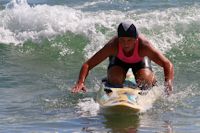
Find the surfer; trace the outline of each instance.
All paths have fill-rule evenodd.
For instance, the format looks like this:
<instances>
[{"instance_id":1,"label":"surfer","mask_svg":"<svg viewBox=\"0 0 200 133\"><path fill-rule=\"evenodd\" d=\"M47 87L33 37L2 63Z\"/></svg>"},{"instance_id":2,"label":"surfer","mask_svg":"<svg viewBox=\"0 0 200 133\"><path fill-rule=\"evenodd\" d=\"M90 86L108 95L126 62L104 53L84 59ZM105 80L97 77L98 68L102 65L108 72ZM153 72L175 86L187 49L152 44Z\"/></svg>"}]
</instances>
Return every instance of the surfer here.
<instances>
[{"instance_id":1,"label":"surfer","mask_svg":"<svg viewBox=\"0 0 200 133\"><path fill-rule=\"evenodd\" d=\"M115 86L122 86L123 83L126 77L127 72L129 68L131 68L136 80L137 84L141 89L145 89L150 88L156 84L156 79L155 75L152 70L151 61L153 61L157 64L162 67L164 72L165 86L165 90L168 95L172 93L173 89L174 68L172 63L158 50L154 48L150 41L149 41L141 34L139 34L137 29L133 23L127 22L123 22L119 24L117 31L118 35L114 36L110 41L106 43L104 47L83 64L80 72L78 81L72 89L72 92L75 93L82 91L86 92L86 88L84 83L89 71L90 70L103 61L109 56L109 64L107 72L107 80L108 84Z\"/></svg>"}]
</instances>

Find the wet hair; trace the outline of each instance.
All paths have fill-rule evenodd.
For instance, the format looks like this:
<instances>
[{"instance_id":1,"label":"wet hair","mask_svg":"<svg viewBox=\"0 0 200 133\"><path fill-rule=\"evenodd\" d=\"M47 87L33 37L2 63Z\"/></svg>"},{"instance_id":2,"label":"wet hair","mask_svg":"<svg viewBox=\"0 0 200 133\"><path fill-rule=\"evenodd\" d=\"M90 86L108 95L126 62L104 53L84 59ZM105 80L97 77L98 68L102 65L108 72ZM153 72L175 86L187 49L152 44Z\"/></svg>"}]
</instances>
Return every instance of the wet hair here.
<instances>
[{"instance_id":1,"label":"wet hair","mask_svg":"<svg viewBox=\"0 0 200 133\"><path fill-rule=\"evenodd\" d=\"M137 38L138 36L138 32L134 24L132 23L127 22L124 22L120 23L117 30L118 34L118 37L128 37Z\"/></svg>"}]
</instances>

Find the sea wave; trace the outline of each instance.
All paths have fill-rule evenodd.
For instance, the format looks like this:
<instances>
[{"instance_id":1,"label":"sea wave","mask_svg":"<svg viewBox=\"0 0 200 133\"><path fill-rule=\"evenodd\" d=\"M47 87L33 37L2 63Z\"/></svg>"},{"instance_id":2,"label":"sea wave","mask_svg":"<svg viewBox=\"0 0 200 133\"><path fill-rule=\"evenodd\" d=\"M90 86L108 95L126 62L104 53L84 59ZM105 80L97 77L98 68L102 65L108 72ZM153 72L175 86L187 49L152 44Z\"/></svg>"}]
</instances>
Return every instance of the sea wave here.
<instances>
[{"instance_id":1,"label":"sea wave","mask_svg":"<svg viewBox=\"0 0 200 133\"><path fill-rule=\"evenodd\" d=\"M26 0L20 0L17 2L16 0L12 0L11 3L7 4L6 9L0 11L0 15L1 19L0 24L0 43L17 45L22 44L28 40L38 42L44 39L52 40L57 36L69 33L81 35L86 37L89 41L84 49L86 58L88 58L91 56L109 40L112 36L116 34L116 28L119 23L124 20L131 21L136 24L140 32L147 36L156 48L158 48L162 51L165 52L171 49L171 48L180 44L184 37L184 28L192 23L200 21L200 17L199 12L200 9L198 5L170 8L163 10L157 10L150 12L139 12L134 9L126 12L115 10L108 11L104 10L95 12L83 11L76 8L69 7L66 5L55 5L51 6L46 4L30 6ZM181 29L176 28L179 26Z\"/></svg>"}]
</instances>

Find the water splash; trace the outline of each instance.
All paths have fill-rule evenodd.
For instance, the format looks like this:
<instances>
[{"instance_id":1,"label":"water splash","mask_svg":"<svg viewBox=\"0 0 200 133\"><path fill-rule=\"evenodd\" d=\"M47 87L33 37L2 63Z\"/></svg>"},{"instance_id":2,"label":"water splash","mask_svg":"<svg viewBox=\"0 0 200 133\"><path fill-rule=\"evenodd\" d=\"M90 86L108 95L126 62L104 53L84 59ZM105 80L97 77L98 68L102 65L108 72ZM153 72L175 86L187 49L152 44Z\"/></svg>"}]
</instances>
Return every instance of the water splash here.
<instances>
[{"instance_id":1,"label":"water splash","mask_svg":"<svg viewBox=\"0 0 200 133\"><path fill-rule=\"evenodd\" d=\"M86 98L79 100L79 101L76 108L77 108L77 113L82 117L93 116L97 116L98 113L100 108L99 104L95 102L93 98Z\"/></svg>"},{"instance_id":2,"label":"water splash","mask_svg":"<svg viewBox=\"0 0 200 133\"><path fill-rule=\"evenodd\" d=\"M28 5L27 0L12 0L7 6L5 10L0 11L0 18L1 16L0 25L0 43L11 43L16 45L21 43L22 45L26 40L31 40L36 41L44 39L44 38L51 39L58 35L62 35L68 32L75 34L80 34L88 38L90 41L84 49L86 58L90 57L106 43L112 36L116 34L116 28L119 23L124 20L131 21L136 24L139 29L153 44L157 48L164 52L170 49L175 45L179 45L183 38L184 38L183 31L177 31L176 28L177 25L186 25L191 23L195 21L198 22L200 21L199 10L199 6L195 6L179 8L172 8L161 11L157 10L150 12L146 13L142 12L141 14L138 10L132 10L125 12L114 10L110 11L84 12L75 7L76 8L72 8L65 5L63 6L53 5L55 6L43 5L36 5L32 6Z\"/></svg>"},{"instance_id":3,"label":"water splash","mask_svg":"<svg viewBox=\"0 0 200 133\"><path fill-rule=\"evenodd\" d=\"M141 112L142 113L143 113L152 108L154 104L155 101L160 98L163 93L162 87L156 86L152 88L147 94L148 95L140 96L140 97L138 101L138 104L142 107Z\"/></svg>"},{"instance_id":4,"label":"water splash","mask_svg":"<svg viewBox=\"0 0 200 133\"><path fill-rule=\"evenodd\" d=\"M177 104L178 103L182 103L182 99L183 100L189 97L199 95L199 93L195 93L199 91L195 91L196 89L197 87L198 89L197 85L191 84L190 85L186 87L182 90L181 90L178 92L171 95L170 97L166 98L166 99L169 103L173 103Z\"/></svg>"},{"instance_id":5,"label":"water splash","mask_svg":"<svg viewBox=\"0 0 200 133\"><path fill-rule=\"evenodd\" d=\"M181 111L176 110L181 108L184 109L189 109L194 108L186 101L188 100L192 97L198 96L200 94L195 92L199 92L195 90L198 88L196 85L192 84L186 87L177 92L172 93L170 96L165 95L165 93L161 93L160 97L158 98L153 107L148 113L151 114L155 112L159 112L160 114L166 112L172 112L177 113Z\"/></svg>"},{"instance_id":6,"label":"water splash","mask_svg":"<svg viewBox=\"0 0 200 133\"><path fill-rule=\"evenodd\" d=\"M28 6L28 4L27 0L12 0L11 2L6 5L6 9L16 8L22 6L26 6L24 7Z\"/></svg>"}]
</instances>

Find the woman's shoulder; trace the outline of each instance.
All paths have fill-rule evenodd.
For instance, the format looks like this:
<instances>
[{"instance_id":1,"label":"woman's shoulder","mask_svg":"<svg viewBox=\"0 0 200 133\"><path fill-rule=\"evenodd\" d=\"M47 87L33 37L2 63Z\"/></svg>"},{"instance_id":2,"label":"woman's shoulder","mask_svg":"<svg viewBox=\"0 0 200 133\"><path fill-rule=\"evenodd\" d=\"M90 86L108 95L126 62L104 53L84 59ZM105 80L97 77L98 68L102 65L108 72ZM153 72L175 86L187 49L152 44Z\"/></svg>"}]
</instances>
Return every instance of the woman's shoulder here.
<instances>
[{"instance_id":1,"label":"woman's shoulder","mask_svg":"<svg viewBox=\"0 0 200 133\"><path fill-rule=\"evenodd\" d=\"M119 37L115 36L109 40L108 43L106 43L104 47L109 50L109 52L113 55L115 55L117 53L118 49L118 38Z\"/></svg>"}]
</instances>

